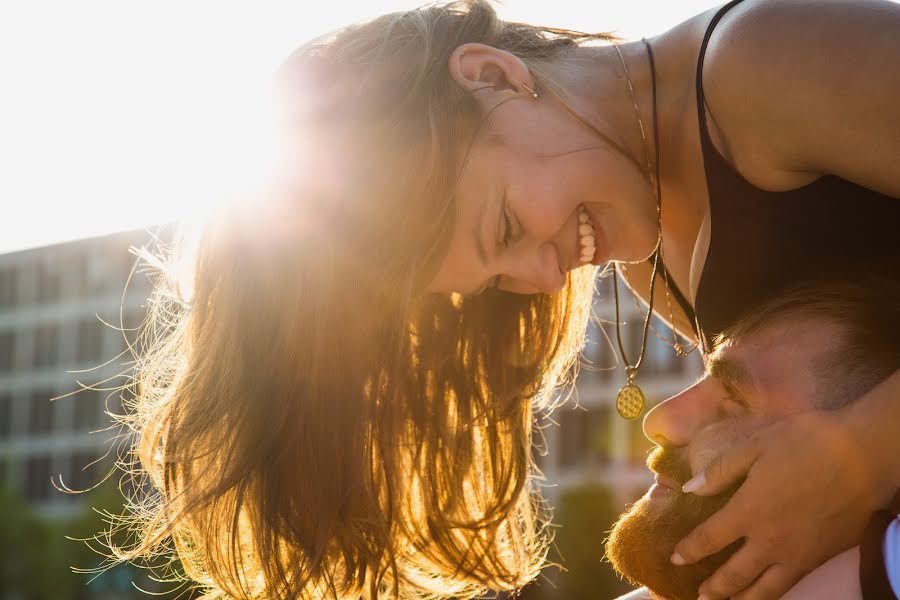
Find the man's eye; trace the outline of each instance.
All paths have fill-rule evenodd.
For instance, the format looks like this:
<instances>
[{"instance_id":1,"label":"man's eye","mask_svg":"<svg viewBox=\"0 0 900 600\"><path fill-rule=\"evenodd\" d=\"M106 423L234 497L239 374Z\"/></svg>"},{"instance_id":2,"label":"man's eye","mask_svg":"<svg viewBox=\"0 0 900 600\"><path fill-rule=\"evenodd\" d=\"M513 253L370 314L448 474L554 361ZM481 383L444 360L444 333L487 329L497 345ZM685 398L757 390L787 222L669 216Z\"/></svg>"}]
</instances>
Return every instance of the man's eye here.
<instances>
[{"instance_id":1,"label":"man's eye","mask_svg":"<svg viewBox=\"0 0 900 600\"><path fill-rule=\"evenodd\" d=\"M724 399L745 409L747 408L747 404L740 396L732 386L727 384L723 384L722 387L724 391Z\"/></svg>"}]
</instances>

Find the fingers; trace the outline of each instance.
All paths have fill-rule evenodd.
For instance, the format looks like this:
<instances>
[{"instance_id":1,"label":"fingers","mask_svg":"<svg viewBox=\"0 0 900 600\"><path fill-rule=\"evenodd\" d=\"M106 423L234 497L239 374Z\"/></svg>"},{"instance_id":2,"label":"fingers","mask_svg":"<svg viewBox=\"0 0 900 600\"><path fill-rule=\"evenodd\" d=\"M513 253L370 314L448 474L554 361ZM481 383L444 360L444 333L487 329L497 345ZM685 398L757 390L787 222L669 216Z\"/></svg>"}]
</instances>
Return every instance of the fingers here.
<instances>
[{"instance_id":1,"label":"fingers","mask_svg":"<svg viewBox=\"0 0 900 600\"><path fill-rule=\"evenodd\" d=\"M752 438L728 450L716 458L699 474L687 482L682 489L685 493L693 493L703 496L714 495L720 493L741 478L745 476L759 455L759 444Z\"/></svg>"},{"instance_id":2,"label":"fingers","mask_svg":"<svg viewBox=\"0 0 900 600\"><path fill-rule=\"evenodd\" d=\"M775 600L780 598L785 594L796 584L800 577L794 575L785 565L775 564L766 569L762 576L746 590L732 596L733 600Z\"/></svg>"},{"instance_id":3,"label":"fingers","mask_svg":"<svg viewBox=\"0 0 900 600\"><path fill-rule=\"evenodd\" d=\"M729 598L742 591L756 581L772 563L754 547L745 545L721 566L699 588L700 595L708 600L715 598Z\"/></svg>"},{"instance_id":4,"label":"fingers","mask_svg":"<svg viewBox=\"0 0 900 600\"><path fill-rule=\"evenodd\" d=\"M671 561L677 565L681 565L693 563L719 551L738 539L742 534L746 519L750 513L745 506L740 505L740 493L729 500L723 508L698 526L676 545Z\"/></svg>"}]
</instances>

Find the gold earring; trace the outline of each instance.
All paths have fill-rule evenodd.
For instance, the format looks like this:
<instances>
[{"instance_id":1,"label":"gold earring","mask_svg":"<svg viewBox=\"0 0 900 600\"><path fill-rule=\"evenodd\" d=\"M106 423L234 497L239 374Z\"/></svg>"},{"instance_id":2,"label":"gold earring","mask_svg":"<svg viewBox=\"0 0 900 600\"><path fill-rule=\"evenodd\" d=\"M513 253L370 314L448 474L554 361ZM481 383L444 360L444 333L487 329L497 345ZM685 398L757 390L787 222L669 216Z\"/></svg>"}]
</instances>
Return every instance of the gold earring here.
<instances>
[{"instance_id":1,"label":"gold earring","mask_svg":"<svg viewBox=\"0 0 900 600\"><path fill-rule=\"evenodd\" d=\"M521 86L531 93L532 97L536 100L539 96L539 92L531 88L527 85L523 83L522 82Z\"/></svg>"}]
</instances>

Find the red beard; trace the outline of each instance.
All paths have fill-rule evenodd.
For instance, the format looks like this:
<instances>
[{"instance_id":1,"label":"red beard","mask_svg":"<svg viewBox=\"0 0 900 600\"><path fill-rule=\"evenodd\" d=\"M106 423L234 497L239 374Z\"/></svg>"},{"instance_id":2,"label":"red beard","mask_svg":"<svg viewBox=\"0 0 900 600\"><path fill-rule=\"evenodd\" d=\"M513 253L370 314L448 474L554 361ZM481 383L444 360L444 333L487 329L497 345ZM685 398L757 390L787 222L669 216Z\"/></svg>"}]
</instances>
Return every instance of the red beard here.
<instances>
[{"instance_id":1,"label":"red beard","mask_svg":"<svg viewBox=\"0 0 900 600\"><path fill-rule=\"evenodd\" d=\"M672 490L668 496L656 498L644 496L619 518L606 542L606 554L616 571L635 586L646 585L655 595L671 600L696 600L701 583L714 573L742 544L742 540L693 565L675 566L670 561L675 545L697 526L723 507L738 488L739 483L722 494L710 497L703 497ZM658 448L649 457L648 464L652 470L681 484L692 476L685 456L676 451Z\"/></svg>"}]
</instances>

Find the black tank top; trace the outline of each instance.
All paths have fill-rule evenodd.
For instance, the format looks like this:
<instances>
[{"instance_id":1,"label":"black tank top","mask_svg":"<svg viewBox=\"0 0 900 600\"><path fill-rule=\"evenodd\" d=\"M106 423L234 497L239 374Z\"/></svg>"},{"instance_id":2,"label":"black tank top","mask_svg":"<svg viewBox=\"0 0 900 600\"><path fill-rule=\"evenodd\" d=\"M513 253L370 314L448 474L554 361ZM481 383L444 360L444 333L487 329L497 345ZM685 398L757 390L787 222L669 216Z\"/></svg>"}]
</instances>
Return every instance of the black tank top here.
<instances>
[{"instance_id":1,"label":"black tank top","mask_svg":"<svg viewBox=\"0 0 900 600\"><path fill-rule=\"evenodd\" d=\"M715 336L728 328L749 311L793 285L801 282L837 279L851 280L873 275L900 278L900 200L874 191L833 175L825 175L802 188L781 192L765 191L750 184L722 157L711 142L707 128L702 82L703 59L712 31L723 15L740 0L732 0L718 11L708 27L699 52L696 76L696 91L700 126L699 130L709 198L710 239L708 253L701 273L694 311L679 290L673 290L675 298L695 325L695 333L707 349Z\"/></svg>"}]
</instances>

